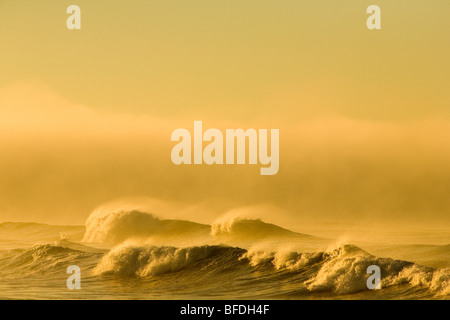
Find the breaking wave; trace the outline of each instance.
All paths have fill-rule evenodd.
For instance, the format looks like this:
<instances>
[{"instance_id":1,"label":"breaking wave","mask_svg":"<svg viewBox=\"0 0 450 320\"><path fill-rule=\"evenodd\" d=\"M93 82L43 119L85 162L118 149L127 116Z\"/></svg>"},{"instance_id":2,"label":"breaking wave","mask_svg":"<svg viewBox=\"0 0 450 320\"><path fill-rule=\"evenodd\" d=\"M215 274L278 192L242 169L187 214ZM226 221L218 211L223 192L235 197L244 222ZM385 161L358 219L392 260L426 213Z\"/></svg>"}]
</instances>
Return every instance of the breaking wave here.
<instances>
[{"instance_id":1,"label":"breaking wave","mask_svg":"<svg viewBox=\"0 0 450 320\"><path fill-rule=\"evenodd\" d=\"M146 238L154 236L170 236L185 237L204 234L209 232L209 226L182 220L162 220L151 214L135 210L111 210L113 211L99 209L89 216L86 223L86 232L82 241L88 242L107 243L119 243L128 239L135 238Z\"/></svg>"},{"instance_id":2,"label":"breaking wave","mask_svg":"<svg viewBox=\"0 0 450 320\"><path fill-rule=\"evenodd\" d=\"M243 241L264 239L299 238L313 237L288 230L276 225L264 222L259 219L250 219L237 216L230 217L226 216L218 220L211 225L201 224L184 220L167 220L161 219L152 214L136 210L126 210L122 209L114 210L107 210L99 209L89 216L86 223L86 232L83 238L83 242L105 243L118 244L127 240L134 239L144 240L150 238L169 238L173 239L176 237L183 240L188 239L199 238L203 239L208 238L210 242L226 240L232 240Z\"/></svg>"},{"instance_id":3,"label":"breaking wave","mask_svg":"<svg viewBox=\"0 0 450 320\"><path fill-rule=\"evenodd\" d=\"M83 278L90 283L100 283L101 291L108 287L102 283L108 283L113 286L126 279L150 286L148 292L154 293L160 290L162 296L167 297L167 292L182 293L188 296L216 297L253 298L283 298L332 297L373 298L373 292L367 288L368 275L367 270L370 265L380 266L381 272L382 294L375 297L402 298L448 298L450 294L450 268L433 268L400 259L384 258L373 255L352 244L339 245L325 250L320 239L288 230L276 225L253 219L226 216L210 225L181 220L165 220L138 210L97 210L87 220L82 244L68 239L64 234L78 235L85 227L71 227L13 223L0 224L0 239L24 236L30 239L45 237L49 239L59 235L60 241L6 250L0 249L0 279L16 281L24 278L57 279L57 287L67 279L66 268L74 263L83 269ZM438 259L445 259L449 245L432 247ZM303 243L320 243L320 249L307 250ZM113 244L112 249L101 249L93 247L97 243ZM177 245L168 244L172 238L180 239ZM159 244L148 240L159 236Z\"/></svg>"},{"instance_id":4,"label":"breaking wave","mask_svg":"<svg viewBox=\"0 0 450 320\"><path fill-rule=\"evenodd\" d=\"M244 239L257 239L264 238L264 239L276 237L284 237L307 236L302 234L296 233L276 225L264 222L259 219L249 219L238 216L233 216L231 217L225 217L218 220L211 226L211 234L214 236L232 236Z\"/></svg>"},{"instance_id":5,"label":"breaking wave","mask_svg":"<svg viewBox=\"0 0 450 320\"><path fill-rule=\"evenodd\" d=\"M274 281L274 285L287 277L292 281L301 282L308 292L329 293L337 295L358 293L364 291L369 291L366 284L368 277L367 268L371 265L376 265L380 267L382 275L382 287L387 288L402 285L407 285L438 295L448 295L450 291L450 269L441 269L437 270L417 265L411 262L386 258L378 258L353 245L345 245L338 248L322 252L310 253L302 253L290 251L252 251L235 247L221 246L200 246L184 248L166 247L121 245L105 255L95 269L96 274L123 276L154 277L169 273L179 273L179 276L190 278L193 272L221 272L225 269L232 270L237 278L257 272L261 281Z\"/></svg>"},{"instance_id":6,"label":"breaking wave","mask_svg":"<svg viewBox=\"0 0 450 320\"><path fill-rule=\"evenodd\" d=\"M216 262L219 260L224 263L219 267L223 268L227 263L237 262L240 254L244 253L243 249L219 246L201 246L184 248L166 247L157 247L153 246L147 247L136 247L124 245L113 249L104 257L95 270L95 273L99 274L132 275L141 277L159 275L166 273L173 272L194 267L200 262L203 266L206 259L215 258ZM228 259L234 256L234 261Z\"/></svg>"},{"instance_id":7,"label":"breaking wave","mask_svg":"<svg viewBox=\"0 0 450 320\"><path fill-rule=\"evenodd\" d=\"M80 245L63 240L59 243L40 245L36 245L26 249L16 249L5 252L0 256L0 275L4 278L16 278L20 279L32 276L41 275L50 276L56 274L60 276L65 276L67 266L72 263L79 264L84 261L101 257L104 254L100 251L95 249L82 251L76 249L70 248L73 244L73 247L88 248L88 247Z\"/></svg>"}]
</instances>

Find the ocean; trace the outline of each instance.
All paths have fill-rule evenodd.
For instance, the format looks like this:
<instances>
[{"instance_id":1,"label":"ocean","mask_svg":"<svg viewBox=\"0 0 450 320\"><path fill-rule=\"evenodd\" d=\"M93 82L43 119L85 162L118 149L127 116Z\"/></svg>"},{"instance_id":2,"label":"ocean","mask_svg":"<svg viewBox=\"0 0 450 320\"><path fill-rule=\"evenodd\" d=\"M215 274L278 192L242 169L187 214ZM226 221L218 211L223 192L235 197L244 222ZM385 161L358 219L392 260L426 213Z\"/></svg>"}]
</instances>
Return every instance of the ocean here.
<instances>
[{"instance_id":1,"label":"ocean","mask_svg":"<svg viewBox=\"0 0 450 320\"><path fill-rule=\"evenodd\" d=\"M450 254L449 233L442 232L438 240L421 243L412 240L428 239L423 232L408 235L408 243L384 243L343 240L324 236L328 233L322 228L320 235L295 232L261 220L238 217L227 218L211 225L184 220L161 219L151 214L136 210L95 211L88 219L85 226L60 226L35 223L7 222L0 224L0 299L441 299L448 300L450 296ZM370 290L367 285L369 274L366 269L373 264L381 269L381 290ZM67 285L67 267L77 265L81 271L81 288L70 290Z\"/></svg>"}]
</instances>

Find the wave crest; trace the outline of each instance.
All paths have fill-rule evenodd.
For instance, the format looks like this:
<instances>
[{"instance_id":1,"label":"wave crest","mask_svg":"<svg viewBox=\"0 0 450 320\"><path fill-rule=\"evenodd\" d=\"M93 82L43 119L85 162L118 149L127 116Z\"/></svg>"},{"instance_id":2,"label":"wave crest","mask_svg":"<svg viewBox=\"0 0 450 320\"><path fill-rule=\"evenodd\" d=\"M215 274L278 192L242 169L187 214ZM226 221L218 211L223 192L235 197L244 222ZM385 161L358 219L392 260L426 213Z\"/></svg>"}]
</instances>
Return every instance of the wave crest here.
<instances>
[{"instance_id":1,"label":"wave crest","mask_svg":"<svg viewBox=\"0 0 450 320\"><path fill-rule=\"evenodd\" d=\"M237 216L230 217L225 217L214 222L211 228L211 234L214 236L233 236L245 239L265 238L274 237L301 236L301 234L296 233L276 225L264 222L259 219L250 219Z\"/></svg>"},{"instance_id":2,"label":"wave crest","mask_svg":"<svg viewBox=\"0 0 450 320\"><path fill-rule=\"evenodd\" d=\"M376 265L380 267L381 271L381 283L383 288L404 284L408 284L417 287L425 287L437 294L449 294L450 290L450 269L435 269L418 265L412 262L387 258L378 258L354 246L344 246L348 248L343 250L338 249L338 254L329 259L324 262L317 274L305 283L309 291L326 291L338 294L348 294L368 290L366 282L370 275L367 272L367 268L371 265Z\"/></svg>"},{"instance_id":3,"label":"wave crest","mask_svg":"<svg viewBox=\"0 0 450 320\"><path fill-rule=\"evenodd\" d=\"M151 214L135 210L119 210L96 210L90 215L86 222L86 232L82 241L88 242L109 243L119 243L131 238L147 238L153 236L159 236L170 235L179 237L188 234L209 233L209 226L204 225L188 221L180 220L162 220Z\"/></svg>"},{"instance_id":4,"label":"wave crest","mask_svg":"<svg viewBox=\"0 0 450 320\"><path fill-rule=\"evenodd\" d=\"M226 251L237 249L241 255L243 250L237 248L217 246L199 246L183 248L149 246L151 247L138 247L126 245L122 245L113 249L103 258L93 272L99 274L110 274L126 276L136 276L141 277L154 276L177 271L188 268L209 257L215 256Z\"/></svg>"},{"instance_id":5,"label":"wave crest","mask_svg":"<svg viewBox=\"0 0 450 320\"><path fill-rule=\"evenodd\" d=\"M95 258L103 254L101 253L93 253L80 251L60 245L44 244L46 245L36 245L27 249L18 249L12 250L3 255L0 260L0 274L2 278L17 278L19 279L35 275L50 274L55 274L59 276L65 276L66 267L73 263L78 264L80 260L85 260L91 258Z\"/></svg>"}]
</instances>

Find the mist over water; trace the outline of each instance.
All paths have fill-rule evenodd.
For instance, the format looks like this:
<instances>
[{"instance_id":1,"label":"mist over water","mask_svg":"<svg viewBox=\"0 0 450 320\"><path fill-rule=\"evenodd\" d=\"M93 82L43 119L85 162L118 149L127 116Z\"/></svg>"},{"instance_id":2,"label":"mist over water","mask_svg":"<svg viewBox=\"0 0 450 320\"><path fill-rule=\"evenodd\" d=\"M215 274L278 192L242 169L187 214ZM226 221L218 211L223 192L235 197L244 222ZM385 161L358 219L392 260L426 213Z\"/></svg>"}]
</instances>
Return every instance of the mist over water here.
<instances>
[{"instance_id":1,"label":"mist over water","mask_svg":"<svg viewBox=\"0 0 450 320\"><path fill-rule=\"evenodd\" d=\"M172 203L178 203L179 213L204 202L204 208L199 212L191 211L189 215L182 215L173 210L171 218L179 218L202 223L211 223L226 211L241 206L273 206L277 210L261 213L272 219L287 218L273 223L298 227L301 233L305 223L329 222L370 224L381 229L388 227L409 227L450 228L450 201L446 191L450 188L450 152L446 147L450 142L449 119L432 117L410 121L388 121L350 118L337 115L319 115L309 118L299 118L273 114L245 120L203 118L203 129L216 128L223 132L228 128L280 128L280 165L278 174L270 177L260 177L259 165L199 166L176 166L171 162L170 155L175 143L170 140L171 132L178 127L193 130L193 116L163 118L148 114L103 113L90 107L68 101L43 83L24 82L0 87L0 146L3 151L0 166L8 169L3 172L0 187L0 221L30 221L54 224L84 224L90 212L101 203L127 196L151 196Z\"/></svg>"}]
</instances>

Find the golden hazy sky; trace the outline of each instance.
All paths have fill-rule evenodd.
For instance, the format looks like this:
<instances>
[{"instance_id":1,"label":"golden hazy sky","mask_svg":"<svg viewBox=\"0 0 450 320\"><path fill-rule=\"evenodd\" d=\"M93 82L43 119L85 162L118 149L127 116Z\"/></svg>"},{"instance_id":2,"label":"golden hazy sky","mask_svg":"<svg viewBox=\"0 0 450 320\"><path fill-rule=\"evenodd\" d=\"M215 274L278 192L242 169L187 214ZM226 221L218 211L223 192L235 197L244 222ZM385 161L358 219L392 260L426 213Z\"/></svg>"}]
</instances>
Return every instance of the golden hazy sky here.
<instances>
[{"instance_id":1,"label":"golden hazy sky","mask_svg":"<svg viewBox=\"0 0 450 320\"><path fill-rule=\"evenodd\" d=\"M371 220L449 225L450 146L450 42L449 1L377 1L382 13L382 30L366 29L366 9L373 1L268 1L264 0L132 1L76 1L82 13L82 30L71 31L66 28L66 8L72 1L20 1L0 0L0 146L3 151L0 160L0 221L7 220L81 224L96 205L122 197L145 196L189 203L216 201L218 211L241 205L269 204L282 208L295 218L347 221ZM274 177L260 177L259 166L212 167L174 166L170 160L170 134L175 128L185 127L192 130L193 120L203 120L204 128L280 128L280 172Z\"/></svg>"},{"instance_id":2,"label":"golden hazy sky","mask_svg":"<svg viewBox=\"0 0 450 320\"><path fill-rule=\"evenodd\" d=\"M387 120L449 115L449 89L450 24L447 19L450 6L447 0L425 1L420 0L376 1L382 11L382 30L372 32L366 28L366 9L373 1L226 0L169 1L76 1L82 11L82 30L70 32L65 25L67 7L72 1L17 1L1 0L0 5L1 72L0 86L24 79L40 79L69 100L100 110L157 114L162 116L195 115L218 115L232 119L253 117L257 114L281 114L284 119L321 114L335 114L343 116Z\"/></svg>"}]
</instances>

